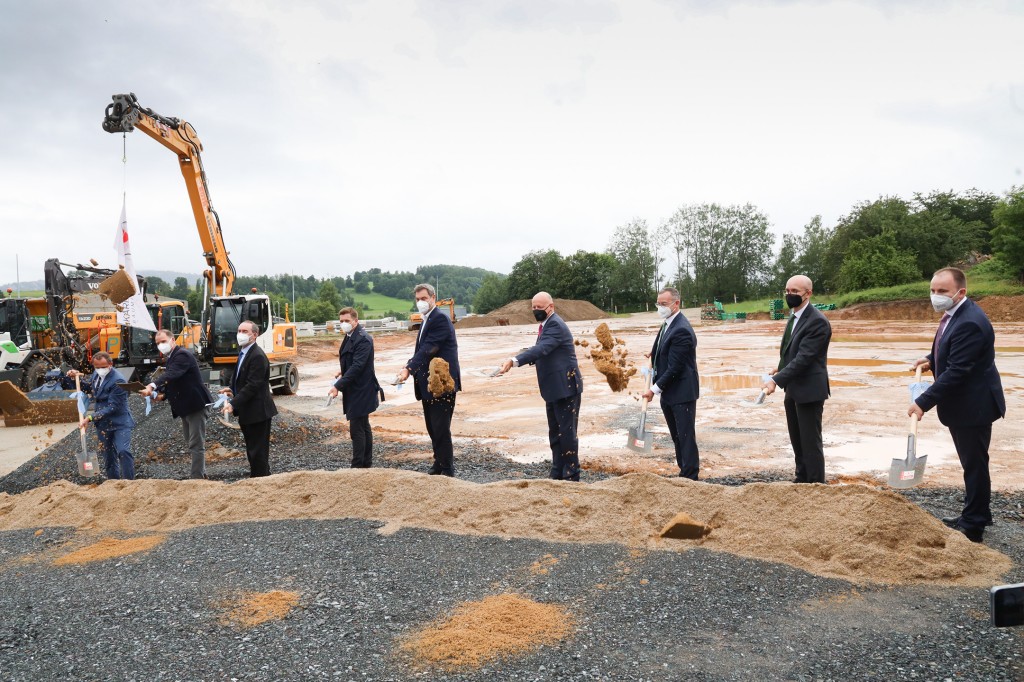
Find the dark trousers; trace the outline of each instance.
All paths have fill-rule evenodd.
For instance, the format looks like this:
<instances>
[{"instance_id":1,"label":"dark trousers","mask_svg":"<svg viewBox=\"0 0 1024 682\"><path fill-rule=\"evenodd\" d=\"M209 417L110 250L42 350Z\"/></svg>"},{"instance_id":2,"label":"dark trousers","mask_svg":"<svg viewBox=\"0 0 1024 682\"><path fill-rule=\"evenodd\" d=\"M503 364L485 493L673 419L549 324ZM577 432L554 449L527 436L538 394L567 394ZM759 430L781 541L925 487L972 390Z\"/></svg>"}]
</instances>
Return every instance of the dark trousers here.
<instances>
[{"instance_id":1,"label":"dark trousers","mask_svg":"<svg viewBox=\"0 0 1024 682\"><path fill-rule=\"evenodd\" d=\"M351 468L370 468L372 464L372 457L373 437L368 415L350 418L349 422L352 445L352 457Z\"/></svg>"},{"instance_id":2,"label":"dark trousers","mask_svg":"<svg viewBox=\"0 0 1024 682\"><path fill-rule=\"evenodd\" d=\"M699 473L699 454L695 434L695 411L696 401L687 402L669 405L662 401L661 406L675 449L677 464L680 470L679 476L696 481Z\"/></svg>"},{"instance_id":3,"label":"dark trousers","mask_svg":"<svg viewBox=\"0 0 1024 682\"><path fill-rule=\"evenodd\" d=\"M822 418L824 401L797 403L787 398L784 402L789 434L795 457L796 469L796 483L825 483L825 471L822 436Z\"/></svg>"},{"instance_id":4,"label":"dark trousers","mask_svg":"<svg viewBox=\"0 0 1024 682\"><path fill-rule=\"evenodd\" d=\"M431 398L422 401L425 423L432 444L434 463L431 469L445 475L454 475L454 461L451 431L451 424L455 403L456 395L454 392L437 398Z\"/></svg>"},{"instance_id":5,"label":"dark trousers","mask_svg":"<svg viewBox=\"0 0 1024 682\"><path fill-rule=\"evenodd\" d=\"M983 426L949 428L950 433L962 466L965 485L965 502L960 521L964 527L981 530L992 521L990 506L991 490L988 449L990 444L992 427L988 424Z\"/></svg>"},{"instance_id":6,"label":"dark trousers","mask_svg":"<svg viewBox=\"0 0 1024 682\"><path fill-rule=\"evenodd\" d=\"M103 454L105 478L116 480L120 479L133 480L135 476L133 455L130 449L132 428L121 428L108 430L97 428L97 437Z\"/></svg>"},{"instance_id":7,"label":"dark trousers","mask_svg":"<svg viewBox=\"0 0 1024 682\"><path fill-rule=\"evenodd\" d=\"M552 453L552 464L550 472L550 479L579 481L580 475L578 436L578 424L581 394L577 395L546 404L546 413L549 429L549 442Z\"/></svg>"},{"instance_id":8,"label":"dark trousers","mask_svg":"<svg viewBox=\"0 0 1024 682\"><path fill-rule=\"evenodd\" d=\"M245 441L248 461L251 469L251 477L270 476L269 459L270 439L272 419L248 424L239 424Z\"/></svg>"}]
</instances>

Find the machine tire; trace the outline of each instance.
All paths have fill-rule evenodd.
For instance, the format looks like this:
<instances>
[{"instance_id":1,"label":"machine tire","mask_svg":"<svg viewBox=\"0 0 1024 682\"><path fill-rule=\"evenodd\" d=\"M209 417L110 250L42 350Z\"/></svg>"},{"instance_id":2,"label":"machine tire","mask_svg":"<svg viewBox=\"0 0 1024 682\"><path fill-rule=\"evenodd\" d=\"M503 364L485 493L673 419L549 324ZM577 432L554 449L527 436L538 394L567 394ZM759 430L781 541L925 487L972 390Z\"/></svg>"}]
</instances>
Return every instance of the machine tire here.
<instances>
[{"instance_id":1,"label":"machine tire","mask_svg":"<svg viewBox=\"0 0 1024 682\"><path fill-rule=\"evenodd\" d=\"M26 393L45 384L45 375L51 366L43 356L37 356L26 360L23 370L21 384L21 388Z\"/></svg>"},{"instance_id":2,"label":"machine tire","mask_svg":"<svg viewBox=\"0 0 1024 682\"><path fill-rule=\"evenodd\" d=\"M299 386L299 372L297 368L294 364L288 364L285 370L284 379L284 383L280 386L274 389L274 393L280 395L292 395L296 394Z\"/></svg>"}]
</instances>

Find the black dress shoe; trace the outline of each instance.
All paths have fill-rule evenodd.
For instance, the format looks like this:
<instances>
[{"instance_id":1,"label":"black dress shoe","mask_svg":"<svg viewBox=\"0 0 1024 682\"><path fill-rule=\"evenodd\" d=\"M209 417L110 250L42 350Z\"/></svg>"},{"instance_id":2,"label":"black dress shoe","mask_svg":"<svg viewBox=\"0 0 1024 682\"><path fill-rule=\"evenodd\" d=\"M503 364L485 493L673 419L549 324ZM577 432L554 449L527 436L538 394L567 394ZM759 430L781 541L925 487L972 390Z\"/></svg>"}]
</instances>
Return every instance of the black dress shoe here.
<instances>
[{"instance_id":1,"label":"black dress shoe","mask_svg":"<svg viewBox=\"0 0 1024 682\"><path fill-rule=\"evenodd\" d=\"M942 523L951 528L956 527L959 523L961 519L961 516L956 516L954 517L945 517L941 518Z\"/></svg>"},{"instance_id":2,"label":"black dress shoe","mask_svg":"<svg viewBox=\"0 0 1024 682\"><path fill-rule=\"evenodd\" d=\"M433 466L428 469L426 473L429 475L438 475L442 474L442 470L438 467L437 466Z\"/></svg>"},{"instance_id":3,"label":"black dress shoe","mask_svg":"<svg viewBox=\"0 0 1024 682\"><path fill-rule=\"evenodd\" d=\"M984 533L983 529L972 528L968 528L958 523L951 527L964 534L967 538L969 540L976 543L982 543Z\"/></svg>"}]
</instances>

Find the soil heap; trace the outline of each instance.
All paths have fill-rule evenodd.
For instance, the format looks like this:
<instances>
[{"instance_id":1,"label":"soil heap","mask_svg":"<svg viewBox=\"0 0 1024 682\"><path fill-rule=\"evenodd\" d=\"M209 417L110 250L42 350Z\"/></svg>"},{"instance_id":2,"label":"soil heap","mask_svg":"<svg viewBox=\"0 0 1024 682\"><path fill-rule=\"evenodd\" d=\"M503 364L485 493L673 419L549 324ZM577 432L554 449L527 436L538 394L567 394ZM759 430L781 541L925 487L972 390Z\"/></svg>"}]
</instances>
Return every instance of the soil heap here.
<instances>
[{"instance_id":1,"label":"soil heap","mask_svg":"<svg viewBox=\"0 0 1024 682\"><path fill-rule=\"evenodd\" d=\"M532 312L532 301L526 299L511 302L500 308L484 315L468 317L461 320L456 324L457 328L468 328L494 326L501 324L513 325L526 324L537 324ZM610 318L610 315L588 301L565 299L554 299L555 312L566 322L602 319Z\"/></svg>"}]
</instances>

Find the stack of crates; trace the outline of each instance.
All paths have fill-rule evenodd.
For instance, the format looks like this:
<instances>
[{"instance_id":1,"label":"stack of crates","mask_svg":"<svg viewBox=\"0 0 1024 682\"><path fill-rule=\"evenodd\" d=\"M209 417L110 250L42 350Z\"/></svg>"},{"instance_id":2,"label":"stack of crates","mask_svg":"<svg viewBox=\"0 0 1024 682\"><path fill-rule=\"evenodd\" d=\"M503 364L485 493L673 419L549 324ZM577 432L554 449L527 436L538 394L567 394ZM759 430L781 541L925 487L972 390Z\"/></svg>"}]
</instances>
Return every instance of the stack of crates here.
<instances>
[{"instance_id":1,"label":"stack of crates","mask_svg":"<svg viewBox=\"0 0 1024 682\"><path fill-rule=\"evenodd\" d=\"M780 320L785 318L786 314L786 310L782 299L774 299L769 302L770 320Z\"/></svg>"},{"instance_id":2,"label":"stack of crates","mask_svg":"<svg viewBox=\"0 0 1024 682\"><path fill-rule=\"evenodd\" d=\"M813 306L819 310L828 311L837 310L836 305L833 303L826 304L820 303L815 303Z\"/></svg>"}]
</instances>

